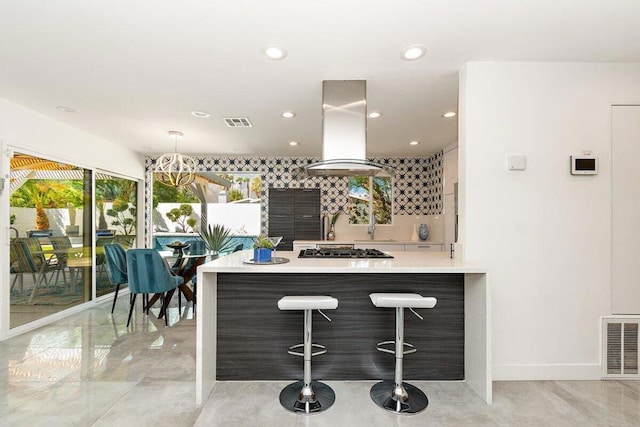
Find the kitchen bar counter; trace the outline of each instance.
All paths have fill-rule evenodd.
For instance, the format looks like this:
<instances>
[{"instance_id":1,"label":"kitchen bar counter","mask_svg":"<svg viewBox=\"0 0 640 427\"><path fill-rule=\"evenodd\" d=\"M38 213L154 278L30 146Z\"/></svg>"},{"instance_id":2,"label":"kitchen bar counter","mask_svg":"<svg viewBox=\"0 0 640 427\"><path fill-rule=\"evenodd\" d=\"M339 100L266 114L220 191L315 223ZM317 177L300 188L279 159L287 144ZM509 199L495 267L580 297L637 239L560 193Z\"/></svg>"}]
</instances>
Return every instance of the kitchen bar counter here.
<instances>
[{"instance_id":1,"label":"kitchen bar counter","mask_svg":"<svg viewBox=\"0 0 640 427\"><path fill-rule=\"evenodd\" d=\"M196 380L196 400L199 405L209 396L216 380L292 380L299 376L302 364L286 353L286 347L302 340L302 313L280 312L276 305L277 299L288 294L329 294L339 299L339 309L326 313L334 320L330 324L319 317L314 324L314 341L328 345L329 354L314 358L314 376L329 380L376 380L392 371L393 357L375 351L375 340L392 339L394 330L393 311L374 308L368 299L369 292L416 292L439 299L435 310L420 310L425 319L421 322L410 313L405 316L407 340L417 345L419 352L408 356L405 366L407 380L463 380L487 402L491 403L490 316L486 269L449 258L446 253L432 253L392 252L394 259L299 259L294 252L277 251L276 256L289 258L291 262L274 265L251 265L242 262L252 257L252 251L241 251L205 264L198 269Z\"/></svg>"},{"instance_id":2,"label":"kitchen bar counter","mask_svg":"<svg viewBox=\"0 0 640 427\"><path fill-rule=\"evenodd\" d=\"M290 251L277 251L275 256L288 258L290 262L282 264L268 265L256 265L246 264L241 261L254 257L252 251L242 251L218 259L202 266L198 271L203 273L220 272L238 273L243 272L266 273L291 273L295 272L322 273L469 273L485 274L487 269L450 258L448 253L433 253L428 255L412 252L389 252L394 258L369 259L359 258L297 258L298 254Z\"/></svg>"}]
</instances>

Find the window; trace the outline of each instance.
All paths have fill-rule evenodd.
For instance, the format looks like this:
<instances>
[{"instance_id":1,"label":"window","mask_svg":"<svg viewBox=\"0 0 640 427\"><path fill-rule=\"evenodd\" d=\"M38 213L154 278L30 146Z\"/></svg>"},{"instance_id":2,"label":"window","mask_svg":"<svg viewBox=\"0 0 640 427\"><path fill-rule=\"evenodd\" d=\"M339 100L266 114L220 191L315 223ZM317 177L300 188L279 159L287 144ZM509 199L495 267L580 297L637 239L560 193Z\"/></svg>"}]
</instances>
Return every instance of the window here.
<instances>
[{"instance_id":1,"label":"window","mask_svg":"<svg viewBox=\"0 0 640 427\"><path fill-rule=\"evenodd\" d=\"M392 177L377 176L375 177L349 177L349 224L369 224L371 215L375 215L375 224L392 224Z\"/></svg>"},{"instance_id":2,"label":"window","mask_svg":"<svg viewBox=\"0 0 640 427\"><path fill-rule=\"evenodd\" d=\"M153 247L159 249L173 241L196 237L199 230L206 229L207 225L220 224L230 229L235 242L244 244L253 241L251 237L260 234L261 222L261 175L257 172L197 172L194 183L181 188L169 187L154 179L153 186Z\"/></svg>"}]
</instances>

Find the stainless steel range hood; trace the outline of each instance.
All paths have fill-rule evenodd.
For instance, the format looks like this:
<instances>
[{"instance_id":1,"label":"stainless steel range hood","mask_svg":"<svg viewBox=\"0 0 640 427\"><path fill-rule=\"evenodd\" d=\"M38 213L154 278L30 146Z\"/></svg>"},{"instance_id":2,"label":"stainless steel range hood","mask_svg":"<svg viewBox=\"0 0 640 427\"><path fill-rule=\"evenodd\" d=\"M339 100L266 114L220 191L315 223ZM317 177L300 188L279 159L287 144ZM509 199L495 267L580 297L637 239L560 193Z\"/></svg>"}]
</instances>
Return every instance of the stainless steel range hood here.
<instances>
[{"instance_id":1,"label":"stainless steel range hood","mask_svg":"<svg viewBox=\"0 0 640 427\"><path fill-rule=\"evenodd\" d=\"M367 118L366 95L366 80L332 80L323 82L323 140L322 161L304 166L298 170L297 177L316 176L372 176L380 174L393 175L393 171L379 164L366 160L366 134Z\"/></svg>"}]
</instances>

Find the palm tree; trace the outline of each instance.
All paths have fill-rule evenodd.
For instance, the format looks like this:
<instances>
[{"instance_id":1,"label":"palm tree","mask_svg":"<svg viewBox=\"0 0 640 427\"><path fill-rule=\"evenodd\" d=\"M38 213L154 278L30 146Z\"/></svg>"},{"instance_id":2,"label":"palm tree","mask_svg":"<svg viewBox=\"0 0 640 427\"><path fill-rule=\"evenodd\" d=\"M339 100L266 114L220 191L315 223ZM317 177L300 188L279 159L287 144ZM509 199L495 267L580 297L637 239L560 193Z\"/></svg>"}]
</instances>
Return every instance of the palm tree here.
<instances>
[{"instance_id":1,"label":"palm tree","mask_svg":"<svg viewBox=\"0 0 640 427\"><path fill-rule=\"evenodd\" d=\"M62 199L71 199L69 192L68 185L61 181L47 180L38 180L30 179L11 195L11 206L24 207L32 207L36 209L36 215L35 228L39 230L46 230L50 228L49 220L45 211L45 207L55 207L62 203Z\"/></svg>"},{"instance_id":2,"label":"palm tree","mask_svg":"<svg viewBox=\"0 0 640 427\"><path fill-rule=\"evenodd\" d=\"M259 176L255 176L252 181L251 184L251 190L255 195L258 198L262 197L261 196L261 177Z\"/></svg>"}]
</instances>

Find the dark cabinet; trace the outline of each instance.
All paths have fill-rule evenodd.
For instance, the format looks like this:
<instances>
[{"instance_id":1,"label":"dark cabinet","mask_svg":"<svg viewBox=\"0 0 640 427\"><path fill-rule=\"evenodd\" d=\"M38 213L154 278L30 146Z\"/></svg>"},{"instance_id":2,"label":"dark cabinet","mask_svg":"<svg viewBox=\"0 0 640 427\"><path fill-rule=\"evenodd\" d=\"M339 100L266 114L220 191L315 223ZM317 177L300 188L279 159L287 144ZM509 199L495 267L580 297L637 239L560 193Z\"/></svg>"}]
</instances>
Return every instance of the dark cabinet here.
<instances>
[{"instance_id":1,"label":"dark cabinet","mask_svg":"<svg viewBox=\"0 0 640 427\"><path fill-rule=\"evenodd\" d=\"M292 190L282 189L269 189L269 209L268 224L270 236L284 236L277 249L288 250L292 250L292 243L294 239L294 223L293 219L294 213L294 196Z\"/></svg>"},{"instance_id":2,"label":"dark cabinet","mask_svg":"<svg viewBox=\"0 0 640 427\"><path fill-rule=\"evenodd\" d=\"M317 240L321 238L320 189L278 189L270 188L269 193L269 236L284 236L277 248L282 250L293 250L293 240Z\"/></svg>"}]
</instances>

